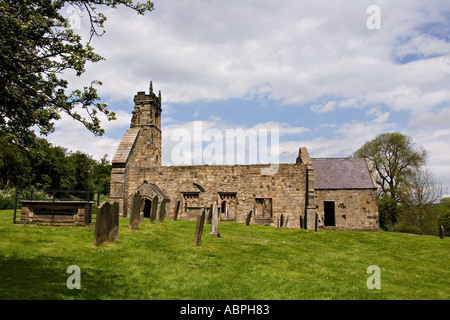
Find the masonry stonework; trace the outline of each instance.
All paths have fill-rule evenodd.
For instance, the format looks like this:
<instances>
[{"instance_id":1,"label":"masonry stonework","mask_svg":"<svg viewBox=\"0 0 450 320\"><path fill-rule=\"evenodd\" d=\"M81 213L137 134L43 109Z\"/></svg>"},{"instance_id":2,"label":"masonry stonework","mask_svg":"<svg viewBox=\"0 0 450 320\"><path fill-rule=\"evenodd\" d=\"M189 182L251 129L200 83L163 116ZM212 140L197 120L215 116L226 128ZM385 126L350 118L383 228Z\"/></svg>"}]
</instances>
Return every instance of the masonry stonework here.
<instances>
[{"instance_id":1,"label":"masonry stonework","mask_svg":"<svg viewBox=\"0 0 450 320\"><path fill-rule=\"evenodd\" d=\"M278 217L288 218L288 228L299 228L301 219L306 229L314 229L316 212L319 217L319 227L353 230L378 230L378 212L376 200L376 185L368 162L364 159L351 158L335 159L311 159L305 146L299 149L299 155L294 164L279 164L277 173L269 175L262 174L264 168L269 168L269 164L241 165L204 165L182 166L161 166L162 141L161 136L161 92L156 96L151 82L149 95L140 91L134 98L135 106L132 116L131 125L125 134L112 161L111 190L111 201L119 203L120 217L129 217L132 196L138 191L143 201L142 205L144 217L150 217L151 208L157 208L159 214L163 218L174 218L174 209L179 200L178 219L189 219L189 211L201 208L208 208L216 201L219 212L219 220L244 223L248 214L252 209L251 223L275 226Z\"/></svg>"}]
</instances>

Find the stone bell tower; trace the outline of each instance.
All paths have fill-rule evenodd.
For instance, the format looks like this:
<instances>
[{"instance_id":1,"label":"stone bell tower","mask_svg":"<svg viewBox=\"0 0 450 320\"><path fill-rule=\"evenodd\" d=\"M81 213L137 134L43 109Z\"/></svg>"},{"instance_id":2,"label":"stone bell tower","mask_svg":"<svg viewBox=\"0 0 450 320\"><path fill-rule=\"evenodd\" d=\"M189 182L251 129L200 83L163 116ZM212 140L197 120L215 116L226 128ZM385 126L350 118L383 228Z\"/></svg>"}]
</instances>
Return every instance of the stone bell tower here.
<instances>
[{"instance_id":1,"label":"stone bell tower","mask_svg":"<svg viewBox=\"0 0 450 320\"><path fill-rule=\"evenodd\" d=\"M151 81L148 95L145 91L138 92L134 97L134 109L132 112L132 116L130 128L126 131L119 145L112 162L110 198L112 202L119 202L120 216L127 216L128 206L128 199L145 179L145 173L152 168L161 166L162 143L161 122L161 90L157 97L154 93Z\"/></svg>"},{"instance_id":2,"label":"stone bell tower","mask_svg":"<svg viewBox=\"0 0 450 320\"><path fill-rule=\"evenodd\" d=\"M153 92L153 87L152 82L150 82L149 95L142 91L137 93L134 97L135 108L132 113L131 126L132 129L139 129L139 136L137 148L142 154L135 160L139 161L141 167L154 166L161 166L161 146L162 142L161 127L161 99L161 90L157 97Z\"/></svg>"}]
</instances>

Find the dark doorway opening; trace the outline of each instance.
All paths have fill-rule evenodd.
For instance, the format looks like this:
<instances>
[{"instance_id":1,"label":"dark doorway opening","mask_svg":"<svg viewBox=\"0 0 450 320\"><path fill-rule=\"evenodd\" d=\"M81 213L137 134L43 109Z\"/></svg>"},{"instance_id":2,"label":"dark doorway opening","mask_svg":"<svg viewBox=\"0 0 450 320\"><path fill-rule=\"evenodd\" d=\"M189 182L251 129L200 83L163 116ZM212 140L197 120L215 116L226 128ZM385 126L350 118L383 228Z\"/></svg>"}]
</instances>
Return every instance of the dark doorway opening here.
<instances>
[{"instance_id":1,"label":"dark doorway opening","mask_svg":"<svg viewBox=\"0 0 450 320\"><path fill-rule=\"evenodd\" d=\"M333 201L324 201L324 225L327 226L335 226L335 202Z\"/></svg>"},{"instance_id":2,"label":"dark doorway opening","mask_svg":"<svg viewBox=\"0 0 450 320\"><path fill-rule=\"evenodd\" d=\"M148 199L145 199L145 203L143 213L144 211L144 217L146 218L150 218L151 207L152 205L152 201Z\"/></svg>"}]
</instances>

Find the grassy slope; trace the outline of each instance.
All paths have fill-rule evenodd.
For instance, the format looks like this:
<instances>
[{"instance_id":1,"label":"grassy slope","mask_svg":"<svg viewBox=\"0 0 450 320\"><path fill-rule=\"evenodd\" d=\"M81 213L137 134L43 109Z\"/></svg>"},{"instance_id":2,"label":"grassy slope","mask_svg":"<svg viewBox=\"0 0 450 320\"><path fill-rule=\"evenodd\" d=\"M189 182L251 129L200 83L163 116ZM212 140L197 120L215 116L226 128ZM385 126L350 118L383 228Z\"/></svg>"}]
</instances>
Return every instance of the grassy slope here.
<instances>
[{"instance_id":1,"label":"grassy slope","mask_svg":"<svg viewBox=\"0 0 450 320\"><path fill-rule=\"evenodd\" d=\"M138 230L128 231L128 219L120 219L119 241L93 248L93 227L56 227L12 225L12 211L0 211L0 299L247 299L282 299L287 300L310 299L450 299L450 272L450 238L442 240L438 237L391 233L380 233L340 231L314 231L294 229L283 229L278 231L274 228L254 225L248 227L235 223L221 223L219 228L222 238L208 236L211 226L206 223L201 246L193 247L195 222L166 220L161 224L149 224L147 219ZM69 290L66 286L67 275L66 270L69 265L78 265L81 270L81 290ZM381 290L369 290L365 284L369 275L365 272L370 264L381 267Z\"/></svg>"}]
</instances>

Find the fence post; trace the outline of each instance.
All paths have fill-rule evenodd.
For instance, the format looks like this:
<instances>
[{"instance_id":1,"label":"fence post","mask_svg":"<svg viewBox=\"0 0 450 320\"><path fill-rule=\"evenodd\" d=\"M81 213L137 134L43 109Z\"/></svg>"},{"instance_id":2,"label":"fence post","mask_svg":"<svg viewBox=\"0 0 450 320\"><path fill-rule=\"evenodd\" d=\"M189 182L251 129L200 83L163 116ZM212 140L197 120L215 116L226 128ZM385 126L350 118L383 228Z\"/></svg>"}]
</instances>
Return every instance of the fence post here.
<instances>
[{"instance_id":1,"label":"fence post","mask_svg":"<svg viewBox=\"0 0 450 320\"><path fill-rule=\"evenodd\" d=\"M88 187L87 194L87 205L85 215L85 225L87 225L89 220L91 219L89 219L90 213L90 205L89 207L90 200L89 202L90 198L90 190Z\"/></svg>"},{"instance_id":2,"label":"fence post","mask_svg":"<svg viewBox=\"0 0 450 320\"><path fill-rule=\"evenodd\" d=\"M15 197L14 212L14 217L13 224L17 223L16 222L16 213L17 209L18 195L18 187L16 187L15 190Z\"/></svg>"}]
</instances>

